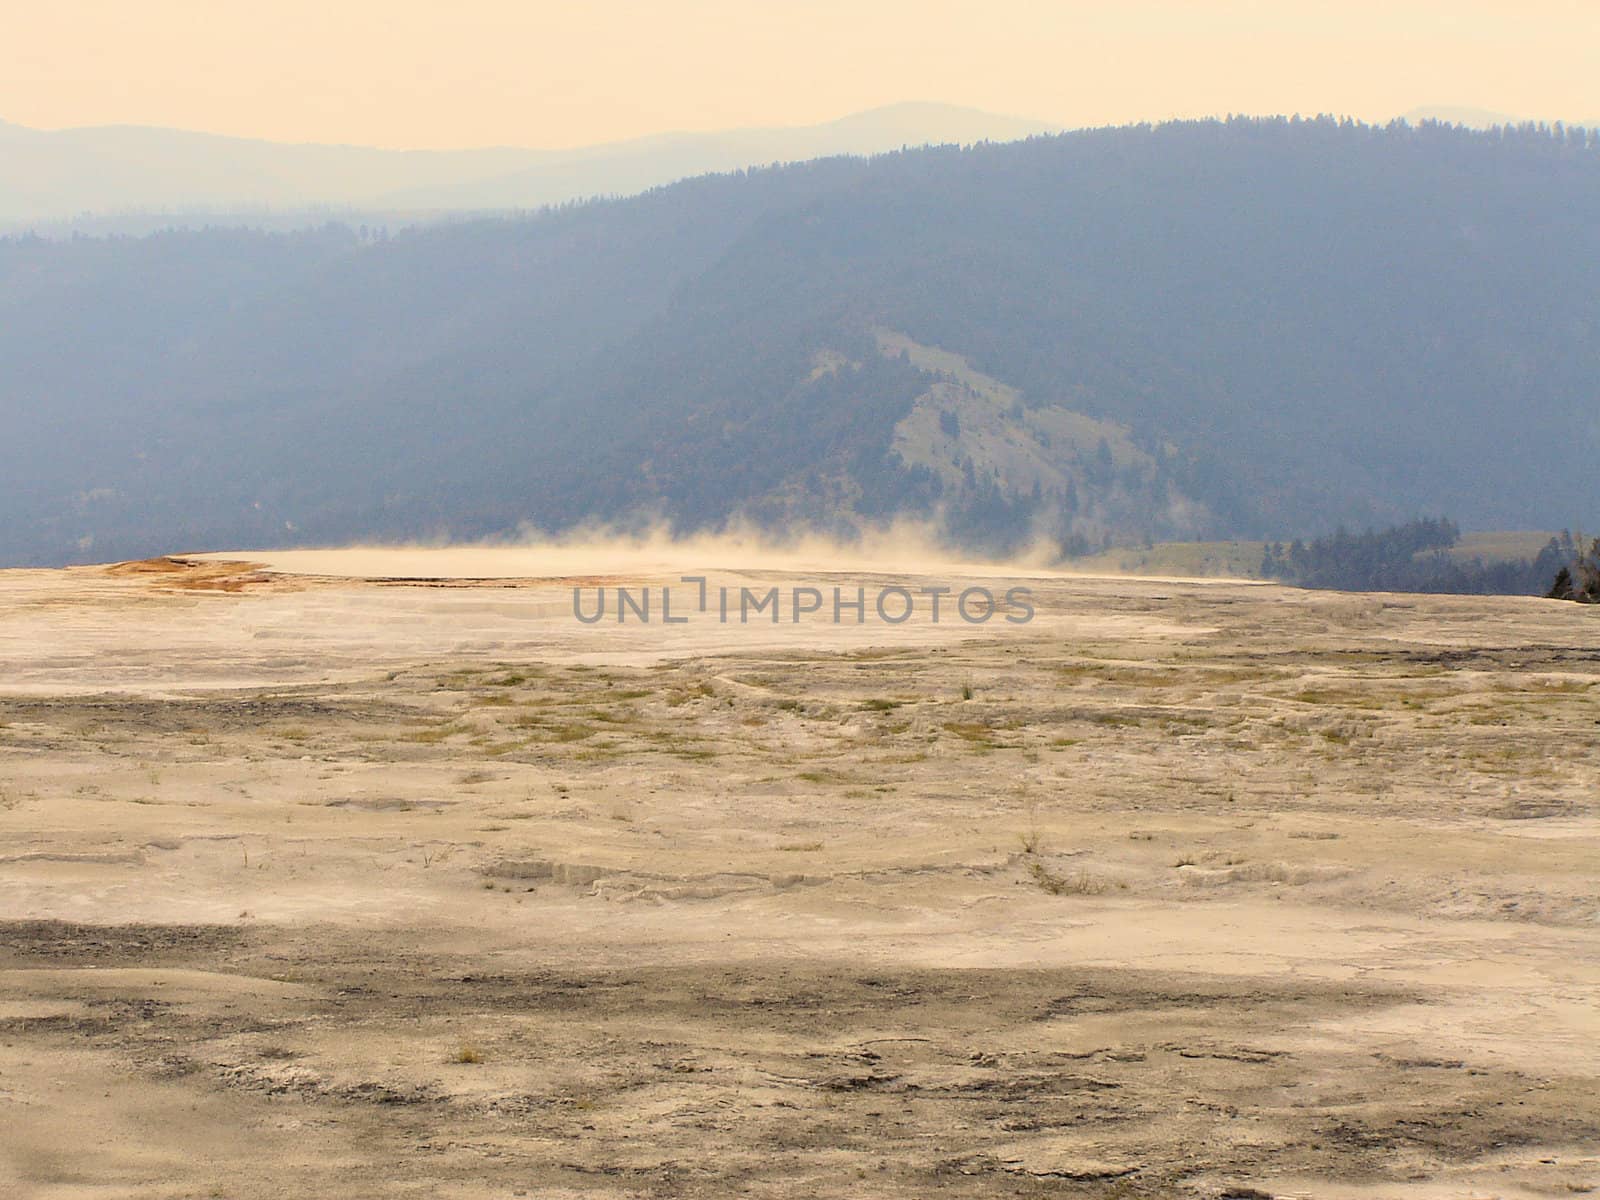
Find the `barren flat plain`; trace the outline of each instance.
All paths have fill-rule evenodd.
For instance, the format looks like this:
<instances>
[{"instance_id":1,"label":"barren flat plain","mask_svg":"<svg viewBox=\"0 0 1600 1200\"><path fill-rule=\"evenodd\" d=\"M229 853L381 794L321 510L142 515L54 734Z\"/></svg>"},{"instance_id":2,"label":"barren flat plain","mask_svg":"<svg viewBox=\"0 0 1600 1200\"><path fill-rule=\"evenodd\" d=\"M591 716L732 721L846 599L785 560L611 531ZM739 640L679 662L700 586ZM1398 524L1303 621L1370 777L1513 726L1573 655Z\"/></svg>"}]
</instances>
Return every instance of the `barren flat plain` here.
<instances>
[{"instance_id":1,"label":"barren flat plain","mask_svg":"<svg viewBox=\"0 0 1600 1200\"><path fill-rule=\"evenodd\" d=\"M848 568L828 575L796 562L710 572L710 587L1029 586L1031 623L867 619L575 621L572 588L671 586L700 562L609 565L371 552L171 558L99 568L0 572L0 1195L11 1197L670 1197L679 1196L1552 1197L1600 1192L1600 611L1545 600L1316 593L1241 582Z\"/></svg>"}]
</instances>

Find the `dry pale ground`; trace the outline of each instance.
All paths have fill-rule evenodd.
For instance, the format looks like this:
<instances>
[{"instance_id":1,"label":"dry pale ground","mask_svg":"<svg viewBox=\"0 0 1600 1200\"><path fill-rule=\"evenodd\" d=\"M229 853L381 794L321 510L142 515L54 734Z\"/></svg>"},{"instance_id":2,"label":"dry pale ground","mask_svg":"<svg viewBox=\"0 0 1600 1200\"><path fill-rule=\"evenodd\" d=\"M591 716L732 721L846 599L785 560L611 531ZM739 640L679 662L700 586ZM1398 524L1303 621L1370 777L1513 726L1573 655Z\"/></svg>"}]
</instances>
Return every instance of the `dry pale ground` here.
<instances>
[{"instance_id":1,"label":"dry pale ground","mask_svg":"<svg viewBox=\"0 0 1600 1200\"><path fill-rule=\"evenodd\" d=\"M1227 582L1036 578L1033 624L579 626L561 580L393 582L431 566L322 558L278 562L299 577L209 560L0 574L0 1195L65 1197L1068 1196L1550 1197L1600 1190L1599 611L1538 600L1316 594Z\"/></svg>"}]
</instances>

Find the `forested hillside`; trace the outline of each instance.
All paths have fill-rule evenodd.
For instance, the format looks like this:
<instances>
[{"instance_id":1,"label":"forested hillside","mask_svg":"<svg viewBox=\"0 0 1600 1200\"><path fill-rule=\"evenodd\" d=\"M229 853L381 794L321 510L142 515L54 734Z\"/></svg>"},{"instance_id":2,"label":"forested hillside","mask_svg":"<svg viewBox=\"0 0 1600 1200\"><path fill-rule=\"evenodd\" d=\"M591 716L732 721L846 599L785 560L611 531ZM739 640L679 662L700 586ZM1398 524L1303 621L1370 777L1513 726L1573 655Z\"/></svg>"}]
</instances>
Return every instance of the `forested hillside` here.
<instances>
[{"instance_id":1,"label":"forested hillside","mask_svg":"<svg viewBox=\"0 0 1600 1200\"><path fill-rule=\"evenodd\" d=\"M187 233L132 239L0 242L0 563L86 561L182 549L420 536L466 537L658 516L695 528L737 517L835 528L904 511L936 517L962 543L1001 547L1041 535L1070 550L1147 537L1292 537L1443 512L1467 528L1555 528L1590 523L1600 500L1600 144L1583 132L1244 120L1091 131L997 146L933 149L696 179L635 198L376 238L336 227L303 234Z\"/></svg>"}]
</instances>

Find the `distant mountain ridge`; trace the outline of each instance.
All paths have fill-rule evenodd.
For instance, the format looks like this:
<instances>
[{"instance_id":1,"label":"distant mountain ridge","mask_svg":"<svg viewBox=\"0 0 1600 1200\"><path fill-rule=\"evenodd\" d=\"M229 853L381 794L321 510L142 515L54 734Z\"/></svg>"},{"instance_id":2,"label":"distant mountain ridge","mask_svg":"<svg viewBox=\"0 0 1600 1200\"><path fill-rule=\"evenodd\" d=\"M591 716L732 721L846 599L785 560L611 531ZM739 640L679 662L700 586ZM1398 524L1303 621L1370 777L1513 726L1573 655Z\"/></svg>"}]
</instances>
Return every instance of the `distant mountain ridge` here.
<instances>
[{"instance_id":1,"label":"distant mountain ridge","mask_svg":"<svg viewBox=\"0 0 1600 1200\"><path fill-rule=\"evenodd\" d=\"M562 151L509 148L439 151L394 151L355 146L281 143L153 127L111 126L42 131L0 121L0 224L61 221L83 214L337 207L390 210L522 210L598 196L631 194L689 176L840 154L868 154L918 145L1016 139L1055 130L1048 124L941 104L912 102L878 108L814 126L755 128L706 133L675 133Z\"/></svg>"}]
</instances>

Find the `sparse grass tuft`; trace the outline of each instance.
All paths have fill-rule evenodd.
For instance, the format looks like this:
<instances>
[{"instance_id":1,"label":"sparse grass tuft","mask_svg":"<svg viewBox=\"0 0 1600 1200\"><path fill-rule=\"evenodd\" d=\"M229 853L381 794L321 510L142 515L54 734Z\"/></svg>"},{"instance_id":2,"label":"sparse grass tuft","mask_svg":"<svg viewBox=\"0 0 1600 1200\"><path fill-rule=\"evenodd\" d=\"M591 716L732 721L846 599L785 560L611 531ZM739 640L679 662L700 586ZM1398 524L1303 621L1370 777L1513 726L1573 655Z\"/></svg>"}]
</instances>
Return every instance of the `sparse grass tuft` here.
<instances>
[{"instance_id":1,"label":"sparse grass tuft","mask_svg":"<svg viewBox=\"0 0 1600 1200\"><path fill-rule=\"evenodd\" d=\"M569 743L584 740L595 735L598 731L594 726L575 722L567 724L543 727L531 726L536 740L553 741L559 743Z\"/></svg>"},{"instance_id":2,"label":"sparse grass tuft","mask_svg":"<svg viewBox=\"0 0 1600 1200\"><path fill-rule=\"evenodd\" d=\"M437 744L458 733L462 732L460 728L451 723L443 725L421 728L402 736L400 740L409 742L425 744Z\"/></svg>"},{"instance_id":3,"label":"sparse grass tuft","mask_svg":"<svg viewBox=\"0 0 1600 1200\"><path fill-rule=\"evenodd\" d=\"M1035 858L1028 865L1029 873L1041 889L1052 895L1101 895L1111 886L1105 880L1080 870L1068 876L1058 875L1048 870L1042 862Z\"/></svg>"},{"instance_id":4,"label":"sparse grass tuft","mask_svg":"<svg viewBox=\"0 0 1600 1200\"><path fill-rule=\"evenodd\" d=\"M1141 723L1141 717L1129 713L1113 711L1105 711L1092 714L1086 718L1094 724L1114 728L1121 728L1138 727Z\"/></svg>"},{"instance_id":5,"label":"sparse grass tuft","mask_svg":"<svg viewBox=\"0 0 1600 1200\"><path fill-rule=\"evenodd\" d=\"M993 744L995 732L981 722L945 722L944 727L947 733L953 733L963 741L978 742L985 744Z\"/></svg>"}]
</instances>

